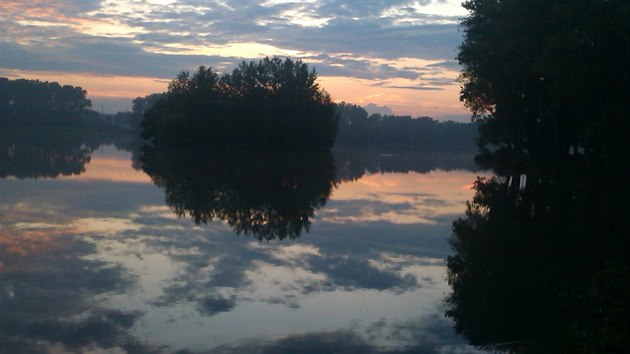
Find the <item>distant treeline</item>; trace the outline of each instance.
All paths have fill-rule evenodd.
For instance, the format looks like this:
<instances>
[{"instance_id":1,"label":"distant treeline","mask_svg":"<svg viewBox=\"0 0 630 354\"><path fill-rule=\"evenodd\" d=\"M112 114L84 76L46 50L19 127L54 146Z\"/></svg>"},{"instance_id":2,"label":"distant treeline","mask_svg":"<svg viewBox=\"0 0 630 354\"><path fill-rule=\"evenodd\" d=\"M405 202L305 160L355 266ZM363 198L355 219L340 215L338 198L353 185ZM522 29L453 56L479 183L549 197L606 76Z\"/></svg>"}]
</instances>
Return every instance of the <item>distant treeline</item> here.
<instances>
[{"instance_id":1,"label":"distant treeline","mask_svg":"<svg viewBox=\"0 0 630 354\"><path fill-rule=\"evenodd\" d=\"M55 128L82 128L132 131L157 144L183 146L234 145L256 147L331 147L335 142L339 145L370 145L406 148L430 146L473 146L477 131L477 123L439 122L428 117L393 116L369 115L362 107L344 102L337 104L333 103L327 93L315 83L316 74L300 61L267 59L257 62L244 62L230 74L220 75L209 68L201 67L191 75L185 71L170 83L168 91L135 98L132 103L132 111L113 114L102 114L90 109L91 101L86 98L87 92L80 87L33 80L0 78L0 125L24 127L43 126Z\"/></svg>"},{"instance_id":2,"label":"distant treeline","mask_svg":"<svg viewBox=\"0 0 630 354\"><path fill-rule=\"evenodd\" d=\"M471 123L459 123L451 121L440 122L428 117L413 118L409 116L383 116L379 114L373 114L369 116L365 109L357 105L343 102L337 105L337 112L340 118L338 132L337 143L342 144L365 145L380 145L404 147L434 146L438 145L459 146L470 146L474 145L477 132L477 124Z\"/></svg>"},{"instance_id":3,"label":"distant treeline","mask_svg":"<svg viewBox=\"0 0 630 354\"><path fill-rule=\"evenodd\" d=\"M87 97L87 91L80 86L64 85L54 82L22 79L10 80L6 78L0 78L0 126L4 127L29 129L36 128L69 130L69 129L116 130L129 130L138 123L131 122L125 113L114 115L103 115L91 109L92 103Z\"/></svg>"},{"instance_id":4,"label":"distant treeline","mask_svg":"<svg viewBox=\"0 0 630 354\"><path fill-rule=\"evenodd\" d=\"M70 124L79 122L85 115L87 111L91 106L91 101L85 97L87 92L81 88L68 85L61 86L56 82L50 82L24 79L12 80L5 78L0 78L0 123L15 125Z\"/></svg>"}]
</instances>

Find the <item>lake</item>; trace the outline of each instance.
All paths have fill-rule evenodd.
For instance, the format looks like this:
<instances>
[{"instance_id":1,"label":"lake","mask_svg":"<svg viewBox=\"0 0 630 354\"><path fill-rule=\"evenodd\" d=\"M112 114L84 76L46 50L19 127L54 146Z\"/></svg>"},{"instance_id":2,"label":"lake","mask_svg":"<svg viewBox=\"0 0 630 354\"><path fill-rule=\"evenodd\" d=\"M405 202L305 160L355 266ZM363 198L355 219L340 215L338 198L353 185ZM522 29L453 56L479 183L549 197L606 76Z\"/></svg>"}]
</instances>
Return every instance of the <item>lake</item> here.
<instances>
[{"instance_id":1,"label":"lake","mask_svg":"<svg viewBox=\"0 0 630 354\"><path fill-rule=\"evenodd\" d=\"M0 352L181 353L316 353L423 352L456 353L476 351L454 330L452 321L445 316L445 298L451 290L446 280L446 258L452 253L448 240L452 233L452 222L463 214L474 192L471 188L479 173L472 161L474 151L445 151L436 148L415 152L351 149L335 149L330 153L250 153L235 151L141 150L132 143L61 143L22 138L3 145L0 192Z\"/></svg>"}]
</instances>

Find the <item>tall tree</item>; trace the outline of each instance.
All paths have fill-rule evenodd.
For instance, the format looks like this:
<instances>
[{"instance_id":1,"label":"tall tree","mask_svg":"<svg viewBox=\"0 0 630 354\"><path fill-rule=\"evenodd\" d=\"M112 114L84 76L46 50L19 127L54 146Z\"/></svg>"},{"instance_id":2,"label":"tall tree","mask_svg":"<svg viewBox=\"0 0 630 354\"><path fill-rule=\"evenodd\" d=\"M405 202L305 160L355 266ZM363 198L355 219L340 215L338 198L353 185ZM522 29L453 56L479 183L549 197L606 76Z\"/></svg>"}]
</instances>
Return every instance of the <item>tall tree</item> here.
<instances>
[{"instance_id":1,"label":"tall tree","mask_svg":"<svg viewBox=\"0 0 630 354\"><path fill-rule=\"evenodd\" d=\"M487 157L497 176L488 180L480 180L475 184L476 193L464 217L454 223L452 245L455 252L448 260L449 282L453 290L447 301L457 331L463 333L473 345L514 352L623 352L628 346L630 241L625 223L630 197L627 145L625 138L629 130L627 115L630 110L630 2L615 0L558 0L554 1L472 0L463 4L472 13L461 23L466 34L458 58L463 66L461 98L473 113L473 119L481 121L479 142L482 157Z\"/></svg>"},{"instance_id":2,"label":"tall tree","mask_svg":"<svg viewBox=\"0 0 630 354\"><path fill-rule=\"evenodd\" d=\"M460 98L473 113L473 119L481 122L479 143L484 153L491 144L512 154L529 153L533 159L560 158L570 153L600 154L603 148L616 149L622 142L615 136L619 129L629 130L624 112L628 112L630 93L630 2L617 0L532 0L528 1L502 0L470 0L463 5L471 14L461 22L465 37L457 57L464 68L460 78L463 85Z\"/></svg>"}]
</instances>

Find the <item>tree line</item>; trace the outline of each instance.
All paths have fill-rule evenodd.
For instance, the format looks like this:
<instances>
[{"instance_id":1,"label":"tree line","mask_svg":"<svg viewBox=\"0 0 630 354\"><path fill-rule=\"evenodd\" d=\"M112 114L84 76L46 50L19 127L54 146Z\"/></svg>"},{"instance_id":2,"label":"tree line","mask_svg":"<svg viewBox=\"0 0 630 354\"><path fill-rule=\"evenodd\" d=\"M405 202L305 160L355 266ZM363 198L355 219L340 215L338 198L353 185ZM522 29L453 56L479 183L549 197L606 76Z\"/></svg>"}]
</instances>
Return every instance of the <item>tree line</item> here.
<instances>
[{"instance_id":1,"label":"tree line","mask_svg":"<svg viewBox=\"0 0 630 354\"><path fill-rule=\"evenodd\" d=\"M312 147L329 148L336 142L340 145L371 145L407 148L430 146L471 146L476 134L476 125L468 123L441 122L425 117L368 115L363 107L343 102L336 104L316 82L316 72L300 61L265 58L261 61L243 62L230 73L221 75L210 68L200 67L192 74L183 71L170 84L166 92L156 93L133 99L131 111L112 114L101 114L90 109L91 102L83 88L35 80L0 80L0 124L18 126L81 127L129 131L157 144L187 146L230 145L264 147Z\"/></svg>"},{"instance_id":2,"label":"tree line","mask_svg":"<svg viewBox=\"0 0 630 354\"><path fill-rule=\"evenodd\" d=\"M337 142L346 145L375 145L396 147L449 146L462 146L467 147L474 146L475 139L477 134L477 125L472 123L461 123L450 121L440 122L428 117L399 116L374 114L368 116L367 112L363 107L341 101L336 107L340 118L338 132Z\"/></svg>"},{"instance_id":3,"label":"tree line","mask_svg":"<svg viewBox=\"0 0 630 354\"><path fill-rule=\"evenodd\" d=\"M0 78L0 124L7 125L25 125L70 124L77 123L88 114L88 110L91 106L91 101L86 98L87 92L79 86L61 85L56 82L23 79L11 80L7 78Z\"/></svg>"},{"instance_id":4,"label":"tree line","mask_svg":"<svg viewBox=\"0 0 630 354\"><path fill-rule=\"evenodd\" d=\"M93 103L87 97L87 91L80 86L62 85L56 82L22 79L11 80L0 77L0 126L10 129L23 129L42 128L47 131L62 130L84 130L107 131L113 132L125 130L137 130L139 123L138 115L126 112L113 115L102 114L91 109Z\"/></svg>"}]
</instances>

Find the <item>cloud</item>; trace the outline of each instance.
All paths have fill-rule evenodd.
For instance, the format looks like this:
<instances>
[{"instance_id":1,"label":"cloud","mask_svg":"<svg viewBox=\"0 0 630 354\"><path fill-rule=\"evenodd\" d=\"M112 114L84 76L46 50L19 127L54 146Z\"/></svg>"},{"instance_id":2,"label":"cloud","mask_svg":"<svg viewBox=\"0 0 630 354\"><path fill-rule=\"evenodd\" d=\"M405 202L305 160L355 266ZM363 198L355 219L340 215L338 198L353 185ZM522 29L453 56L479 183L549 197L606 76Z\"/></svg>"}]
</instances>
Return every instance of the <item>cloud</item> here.
<instances>
[{"instance_id":1,"label":"cloud","mask_svg":"<svg viewBox=\"0 0 630 354\"><path fill-rule=\"evenodd\" d=\"M312 63L321 75L344 76L370 79L399 78L416 79L422 70L402 69L390 63L382 63L374 59L395 61L402 57L436 60L452 59L455 55L455 48L462 41L454 16L425 15L421 8L438 4L430 1L375 1L357 2L331 1L310 3L269 1L262 4L250 1L204 2L190 0L159 6L150 2L73 2L68 6L52 3L32 8L14 3L7 21L2 22L2 30L10 34L0 45L0 59L3 67L13 69L59 71L79 71L103 74L173 77L182 69L190 69L202 64L214 66L221 62L236 63L245 57L243 53L208 55L203 53L210 48L238 43L256 43L271 46L280 54L289 50L306 59L325 53L328 57ZM48 13L42 23L41 11ZM435 66L438 70L447 69L442 66ZM310 24L310 19L320 25ZM322 23L318 19L329 19Z\"/></svg>"},{"instance_id":2,"label":"cloud","mask_svg":"<svg viewBox=\"0 0 630 354\"><path fill-rule=\"evenodd\" d=\"M389 106L386 105L380 106L373 103L370 103L363 107L367 112L368 114L369 115L377 113L383 115L394 115L394 113Z\"/></svg>"},{"instance_id":3,"label":"cloud","mask_svg":"<svg viewBox=\"0 0 630 354\"><path fill-rule=\"evenodd\" d=\"M74 40L72 47L64 48L53 48L43 51L39 48L11 43L1 43L0 61L4 67L13 69L51 71L96 73L101 74L139 76L149 76L163 78L174 78L181 70L191 70L200 65L229 61L236 63L239 59L214 56L162 54L149 53L138 47L117 39L102 39L97 41L91 38L83 36Z\"/></svg>"},{"instance_id":4,"label":"cloud","mask_svg":"<svg viewBox=\"0 0 630 354\"><path fill-rule=\"evenodd\" d=\"M392 85L390 86L383 86L386 88L405 89L416 90L423 91L427 91L444 90L443 88L430 86L400 86Z\"/></svg>"}]
</instances>

